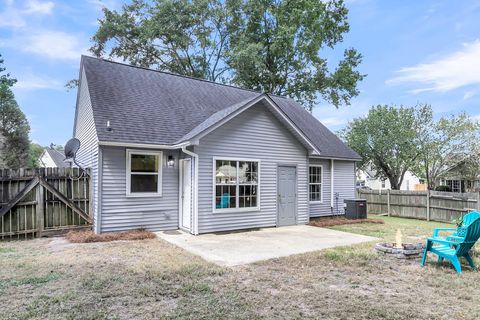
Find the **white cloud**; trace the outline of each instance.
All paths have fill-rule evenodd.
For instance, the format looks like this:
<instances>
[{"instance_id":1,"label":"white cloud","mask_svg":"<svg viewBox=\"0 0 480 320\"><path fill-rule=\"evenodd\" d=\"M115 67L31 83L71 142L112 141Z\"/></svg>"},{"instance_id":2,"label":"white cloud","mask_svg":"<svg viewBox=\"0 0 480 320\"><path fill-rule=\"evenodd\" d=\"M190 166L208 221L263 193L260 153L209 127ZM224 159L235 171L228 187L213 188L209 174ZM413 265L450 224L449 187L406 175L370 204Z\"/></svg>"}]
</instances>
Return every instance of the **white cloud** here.
<instances>
[{"instance_id":1,"label":"white cloud","mask_svg":"<svg viewBox=\"0 0 480 320\"><path fill-rule=\"evenodd\" d=\"M29 90L41 89L64 90L64 85L58 80L42 76L35 75L31 73L27 74L21 75L21 74L16 77L18 81L14 86L14 89L19 90Z\"/></svg>"},{"instance_id":2,"label":"white cloud","mask_svg":"<svg viewBox=\"0 0 480 320\"><path fill-rule=\"evenodd\" d=\"M54 3L50 1L46 2L42 2L35 0L31 0L26 3L25 9L23 12L27 14L51 14L54 7Z\"/></svg>"},{"instance_id":3,"label":"white cloud","mask_svg":"<svg viewBox=\"0 0 480 320\"><path fill-rule=\"evenodd\" d=\"M313 110L313 114L319 121L330 129L334 132L344 127L351 121L356 118L365 116L368 112L372 105L375 105L370 101L357 98L352 101L351 106L345 106L338 108L338 109L329 104L323 104L316 106Z\"/></svg>"},{"instance_id":4,"label":"white cloud","mask_svg":"<svg viewBox=\"0 0 480 320\"><path fill-rule=\"evenodd\" d=\"M19 7L15 6L13 1L4 1L4 10L0 12L0 27L9 27L17 29L27 26L27 20L28 16L33 15L48 15L52 13L54 7L54 3L50 1L46 2L42 2L35 0L27 1L23 7Z\"/></svg>"},{"instance_id":5,"label":"white cloud","mask_svg":"<svg viewBox=\"0 0 480 320\"><path fill-rule=\"evenodd\" d=\"M427 91L446 92L468 86L480 86L480 39L473 42L464 44L462 49L444 57L428 63L417 64L415 66L403 68L396 72L399 75L385 82L390 85L407 84L420 84L421 87L410 91L413 93L418 93Z\"/></svg>"},{"instance_id":6,"label":"white cloud","mask_svg":"<svg viewBox=\"0 0 480 320\"><path fill-rule=\"evenodd\" d=\"M114 0L87 0L88 3L94 6L98 9L108 8L109 10L116 9L120 6L119 5L118 1Z\"/></svg>"},{"instance_id":7,"label":"white cloud","mask_svg":"<svg viewBox=\"0 0 480 320\"><path fill-rule=\"evenodd\" d=\"M30 33L23 36L19 36L11 40L4 43L4 45L11 47L24 52L31 53L53 59L70 60L78 60L81 54L86 52L87 47L82 44L78 38L74 35L59 31L44 30Z\"/></svg>"},{"instance_id":8,"label":"white cloud","mask_svg":"<svg viewBox=\"0 0 480 320\"><path fill-rule=\"evenodd\" d=\"M470 91L466 91L463 97L464 100L470 99L471 98L476 95L477 95L478 91L479 90L468 90Z\"/></svg>"}]
</instances>

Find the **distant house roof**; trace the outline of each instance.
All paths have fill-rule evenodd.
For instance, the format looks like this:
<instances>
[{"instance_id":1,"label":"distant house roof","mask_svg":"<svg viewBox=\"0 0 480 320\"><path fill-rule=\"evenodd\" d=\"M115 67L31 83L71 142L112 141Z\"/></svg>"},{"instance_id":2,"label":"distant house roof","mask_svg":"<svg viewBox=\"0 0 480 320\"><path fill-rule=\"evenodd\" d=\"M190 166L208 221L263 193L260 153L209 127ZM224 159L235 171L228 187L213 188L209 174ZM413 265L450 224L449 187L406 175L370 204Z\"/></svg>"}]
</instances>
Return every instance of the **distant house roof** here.
<instances>
[{"instance_id":1,"label":"distant house roof","mask_svg":"<svg viewBox=\"0 0 480 320\"><path fill-rule=\"evenodd\" d=\"M65 168L70 167L70 162L65 162L65 155L61 152L54 149L48 148L47 147L44 151L44 152L41 157L42 158L45 153L48 154L55 164L56 167L61 168Z\"/></svg>"},{"instance_id":2,"label":"distant house roof","mask_svg":"<svg viewBox=\"0 0 480 320\"><path fill-rule=\"evenodd\" d=\"M300 105L291 99L194 78L142 68L96 58L82 56L81 66L85 73L91 100L95 124L99 141L167 145L173 145L193 138L204 130L218 122L240 108L246 103L261 95L267 96L317 149L322 157L328 157L359 160L359 155L347 146L336 136ZM106 122L110 121L111 131L106 130Z\"/></svg>"}]
</instances>

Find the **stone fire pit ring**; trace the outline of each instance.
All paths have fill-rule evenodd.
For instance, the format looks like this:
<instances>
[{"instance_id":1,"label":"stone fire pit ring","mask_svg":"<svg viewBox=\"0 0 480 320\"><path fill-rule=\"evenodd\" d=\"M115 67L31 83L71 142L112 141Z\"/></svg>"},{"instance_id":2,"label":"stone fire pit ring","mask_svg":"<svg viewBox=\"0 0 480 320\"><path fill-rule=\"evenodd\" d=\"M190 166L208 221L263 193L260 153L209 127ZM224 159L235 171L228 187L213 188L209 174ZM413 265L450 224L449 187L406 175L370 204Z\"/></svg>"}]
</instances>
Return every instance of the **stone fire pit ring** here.
<instances>
[{"instance_id":1,"label":"stone fire pit ring","mask_svg":"<svg viewBox=\"0 0 480 320\"><path fill-rule=\"evenodd\" d=\"M399 259L409 259L420 258L422 254L425 247L424 244L418 243L419 244L402 243L402 248L396 248L395 243L391 242L384 242L382 243L378 243L374 246L376 251L381 254L393 256Z\"/></svg>"}]
</instances>

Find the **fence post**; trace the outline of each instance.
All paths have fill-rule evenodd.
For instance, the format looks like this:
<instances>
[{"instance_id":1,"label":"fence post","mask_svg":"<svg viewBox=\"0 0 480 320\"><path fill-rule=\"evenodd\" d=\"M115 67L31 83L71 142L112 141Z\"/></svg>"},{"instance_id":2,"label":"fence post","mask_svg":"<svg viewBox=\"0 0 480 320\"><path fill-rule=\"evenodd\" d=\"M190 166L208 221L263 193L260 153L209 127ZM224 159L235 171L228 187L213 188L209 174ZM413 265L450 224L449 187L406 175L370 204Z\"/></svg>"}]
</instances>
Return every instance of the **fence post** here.
<instances>
[{"instance_id":1,"label":"fence post","mask_svg":"<svg viewBox=\"0 0 480 320\"><path fill-rule=\"evenodd\" d=\"M38 186L37 184L36 195L36 202L37 200L36 208L35 213L36 211L36 227L37 231L36 236L38 238L42 237L42 233L44 229L44 200L45 202L44 195L44 190L43 186L39 184Z\"/></svg>"},{"instance_id":2,"label":"fence post","mask_svg":"<svg viewBox=\"0 0 480 320\"><path fill-rule=\"evenodd\" d=\"M391 214L391 210L390 205L391 207L390 198L390 189L387 189L387 215L390 216Z\"/></svg>"},{"instance_id":3,"label":"fence post","mask_svg":"<svg viewBox=\"0 0 480 320\"><path fill-rule=\"evenodd\" d=\"M427 197L426 210L426 217L427 221L430 221L430 191L431 190L427 189L427 194L426 192Z\"/></svg>"},{"instance_id":4,"label":"fence post","mask_svg":"<svg viewBox=\"0 0 480 320\"><path fill-rule=\"evenodd\" d=\"M480 192L477 192L477 211L480 212Z\"/></svg>"}]
</instances>

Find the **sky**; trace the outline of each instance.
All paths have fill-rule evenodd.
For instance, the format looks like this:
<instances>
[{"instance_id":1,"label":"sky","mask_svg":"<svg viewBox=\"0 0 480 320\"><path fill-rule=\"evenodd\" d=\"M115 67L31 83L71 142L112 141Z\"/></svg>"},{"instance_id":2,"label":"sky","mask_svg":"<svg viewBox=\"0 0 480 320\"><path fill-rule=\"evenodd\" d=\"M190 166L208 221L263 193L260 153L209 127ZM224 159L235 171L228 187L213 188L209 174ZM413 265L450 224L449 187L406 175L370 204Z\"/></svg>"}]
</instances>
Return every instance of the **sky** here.
<instances>
[{"instance_id":1,"label":"sky","mask_svg":"<svg viewBox=\"0 0 480 320\"><path fill-rule=\"evenodd\" d=\"M337 109L327 103L319 103L312 113L333 131L341 129L352 119L366 115L371 105L386 104L413 106L419 103L431 104L436 117L458 113L464 111L480 121L480 1L374 0L346 0L349 11L350 32L344 36L344 41L332 51L324 53L333 61L339 60L345 48L354 47L364 56L359 70L368 76L359 84L360 94L352 100L351 105ZM18 81L13 89L20 106L30 122L32 141L41 145L64 144L72 135L76 98L76 90L67 91L64 86L67 81L78 77L80 58L81 54L87 54L91 43L90 39L96 30L103 6L113 9L121 8L122 0L85 0L71 1L49 0L0 0L0 50L8 70Z\"/></svg>"}]
</instances>

